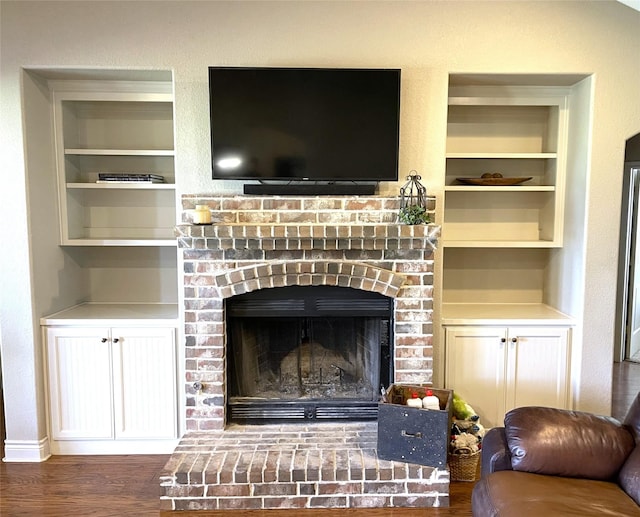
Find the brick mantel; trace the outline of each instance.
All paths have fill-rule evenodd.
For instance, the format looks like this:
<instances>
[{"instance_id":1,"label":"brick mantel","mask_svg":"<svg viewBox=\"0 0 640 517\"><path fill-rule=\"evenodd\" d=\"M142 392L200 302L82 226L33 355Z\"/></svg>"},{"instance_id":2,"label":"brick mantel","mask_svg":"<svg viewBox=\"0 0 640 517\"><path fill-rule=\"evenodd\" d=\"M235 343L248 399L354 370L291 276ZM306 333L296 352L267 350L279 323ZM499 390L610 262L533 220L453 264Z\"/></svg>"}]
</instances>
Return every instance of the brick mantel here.
<instances>
[{"instance_id":1,"label":"brick mantel","mask_svg":"<svg viewBox=\"0 0 640 517\"><path fill-rule=\"evenodd\" d=\"M432 225L404 225L391 223L351 224L298 223L284 224L274 224L266 223L254 224L221 222L214 225L182 225L177 227L179 243L182 248L190 247L226 250L230 249L277 250L358 250L427 249L434 248L439 231L439 227Z\"/></svg>"}]
</instances>

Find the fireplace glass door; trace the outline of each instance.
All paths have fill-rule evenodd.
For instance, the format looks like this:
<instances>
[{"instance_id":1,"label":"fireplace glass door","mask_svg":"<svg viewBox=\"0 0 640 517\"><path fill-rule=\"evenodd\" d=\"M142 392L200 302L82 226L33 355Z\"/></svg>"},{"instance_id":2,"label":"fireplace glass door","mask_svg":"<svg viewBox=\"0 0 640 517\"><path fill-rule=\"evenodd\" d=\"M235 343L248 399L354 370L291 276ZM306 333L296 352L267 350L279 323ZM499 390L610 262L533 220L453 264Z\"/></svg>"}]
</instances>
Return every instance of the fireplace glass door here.
<instances>
[{"instance_id":1,"label":"fireplace glass door","mask_svg":"<svg viewBox=\"0 0 640 517\"><path fill-rule=\"evenodd\" d=\"M376 418L381 386L387 386L391 378L391 358L390 343L392 300L382 295L353 289L321 286L315 287L296 287L263 290L231 298L227 304L228 367L227 386L229 416L231 421L270 422L279 420L340 419L358 420Z\"/></svg>"}]
</instances>

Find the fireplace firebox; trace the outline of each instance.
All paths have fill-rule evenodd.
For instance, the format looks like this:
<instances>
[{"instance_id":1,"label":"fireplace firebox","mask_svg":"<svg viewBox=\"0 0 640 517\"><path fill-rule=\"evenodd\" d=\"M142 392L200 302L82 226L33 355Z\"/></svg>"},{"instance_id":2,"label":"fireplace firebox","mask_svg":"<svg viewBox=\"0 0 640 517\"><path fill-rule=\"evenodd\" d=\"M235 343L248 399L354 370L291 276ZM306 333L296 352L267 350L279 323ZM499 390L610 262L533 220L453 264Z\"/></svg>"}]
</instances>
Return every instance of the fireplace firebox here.
<instances>
[{"instance_id":1,"label":"fireplace firebox","mask_svg":"<svg viewBox=\"0 0 640 517\"><path fill-rule=\"evenodd\" d=\"M381 294L338 286L289 286L259 290L232 297L226 301L228 367L227 404L229 421L239 423L264 423L318 420L370 420L377 418L377 404L381 388L393 382L392 337L393 300Z\"/></svg>"}]
</instances>

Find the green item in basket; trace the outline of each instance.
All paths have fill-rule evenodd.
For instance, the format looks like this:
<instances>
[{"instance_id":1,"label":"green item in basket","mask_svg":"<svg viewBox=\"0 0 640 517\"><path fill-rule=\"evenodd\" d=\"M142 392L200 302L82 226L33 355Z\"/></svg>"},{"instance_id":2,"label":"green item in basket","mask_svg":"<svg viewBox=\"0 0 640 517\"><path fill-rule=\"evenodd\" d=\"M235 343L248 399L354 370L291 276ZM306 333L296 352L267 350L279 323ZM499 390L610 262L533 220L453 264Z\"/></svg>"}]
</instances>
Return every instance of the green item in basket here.
<instances>
[{"instance_id":1,"label":"green item in basket","mask_svg":"<svg viewBox=\"0 0 640 517\"><path fill-rule=\"evenodd\" d=\"M453 395L453 403L452 411L453 409L453 414L457 419L464 420L470 419L474 416L476 416L476 414L472 407L465 402L461 397L454 392Z\"/></svg>"}]
</instances>

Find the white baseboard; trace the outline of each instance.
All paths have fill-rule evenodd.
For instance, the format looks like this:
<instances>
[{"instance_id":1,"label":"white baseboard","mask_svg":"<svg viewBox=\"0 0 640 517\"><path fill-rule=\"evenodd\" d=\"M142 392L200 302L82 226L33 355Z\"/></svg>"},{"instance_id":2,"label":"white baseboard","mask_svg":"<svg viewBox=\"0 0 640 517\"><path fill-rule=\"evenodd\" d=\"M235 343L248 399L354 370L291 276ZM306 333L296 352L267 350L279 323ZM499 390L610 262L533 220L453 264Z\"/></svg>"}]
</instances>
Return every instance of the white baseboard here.
<instances>
[{"instance_id":1,"label":"white baseboard","mask_svg":"<svg viewBox=\"0 0 640 517\"><path fill-rule=\"evenodd\" d=\"M5 440L4 445L5 451L4 462L45 462L51 455L50 446L48 438L44 438L38 441L26 440Z\"/></svg>"},{"instance_id":2,"label":"white baseboard","mask_svg":"<svg viewBox=\"0 0 640 517\"><path fill-rule=\"evenodd\" d=\"M52 440L50 448L53 455L124 455L147 454L172 454L179 442L178 438L169 440Z\"/></svg>"}]
</instances>

